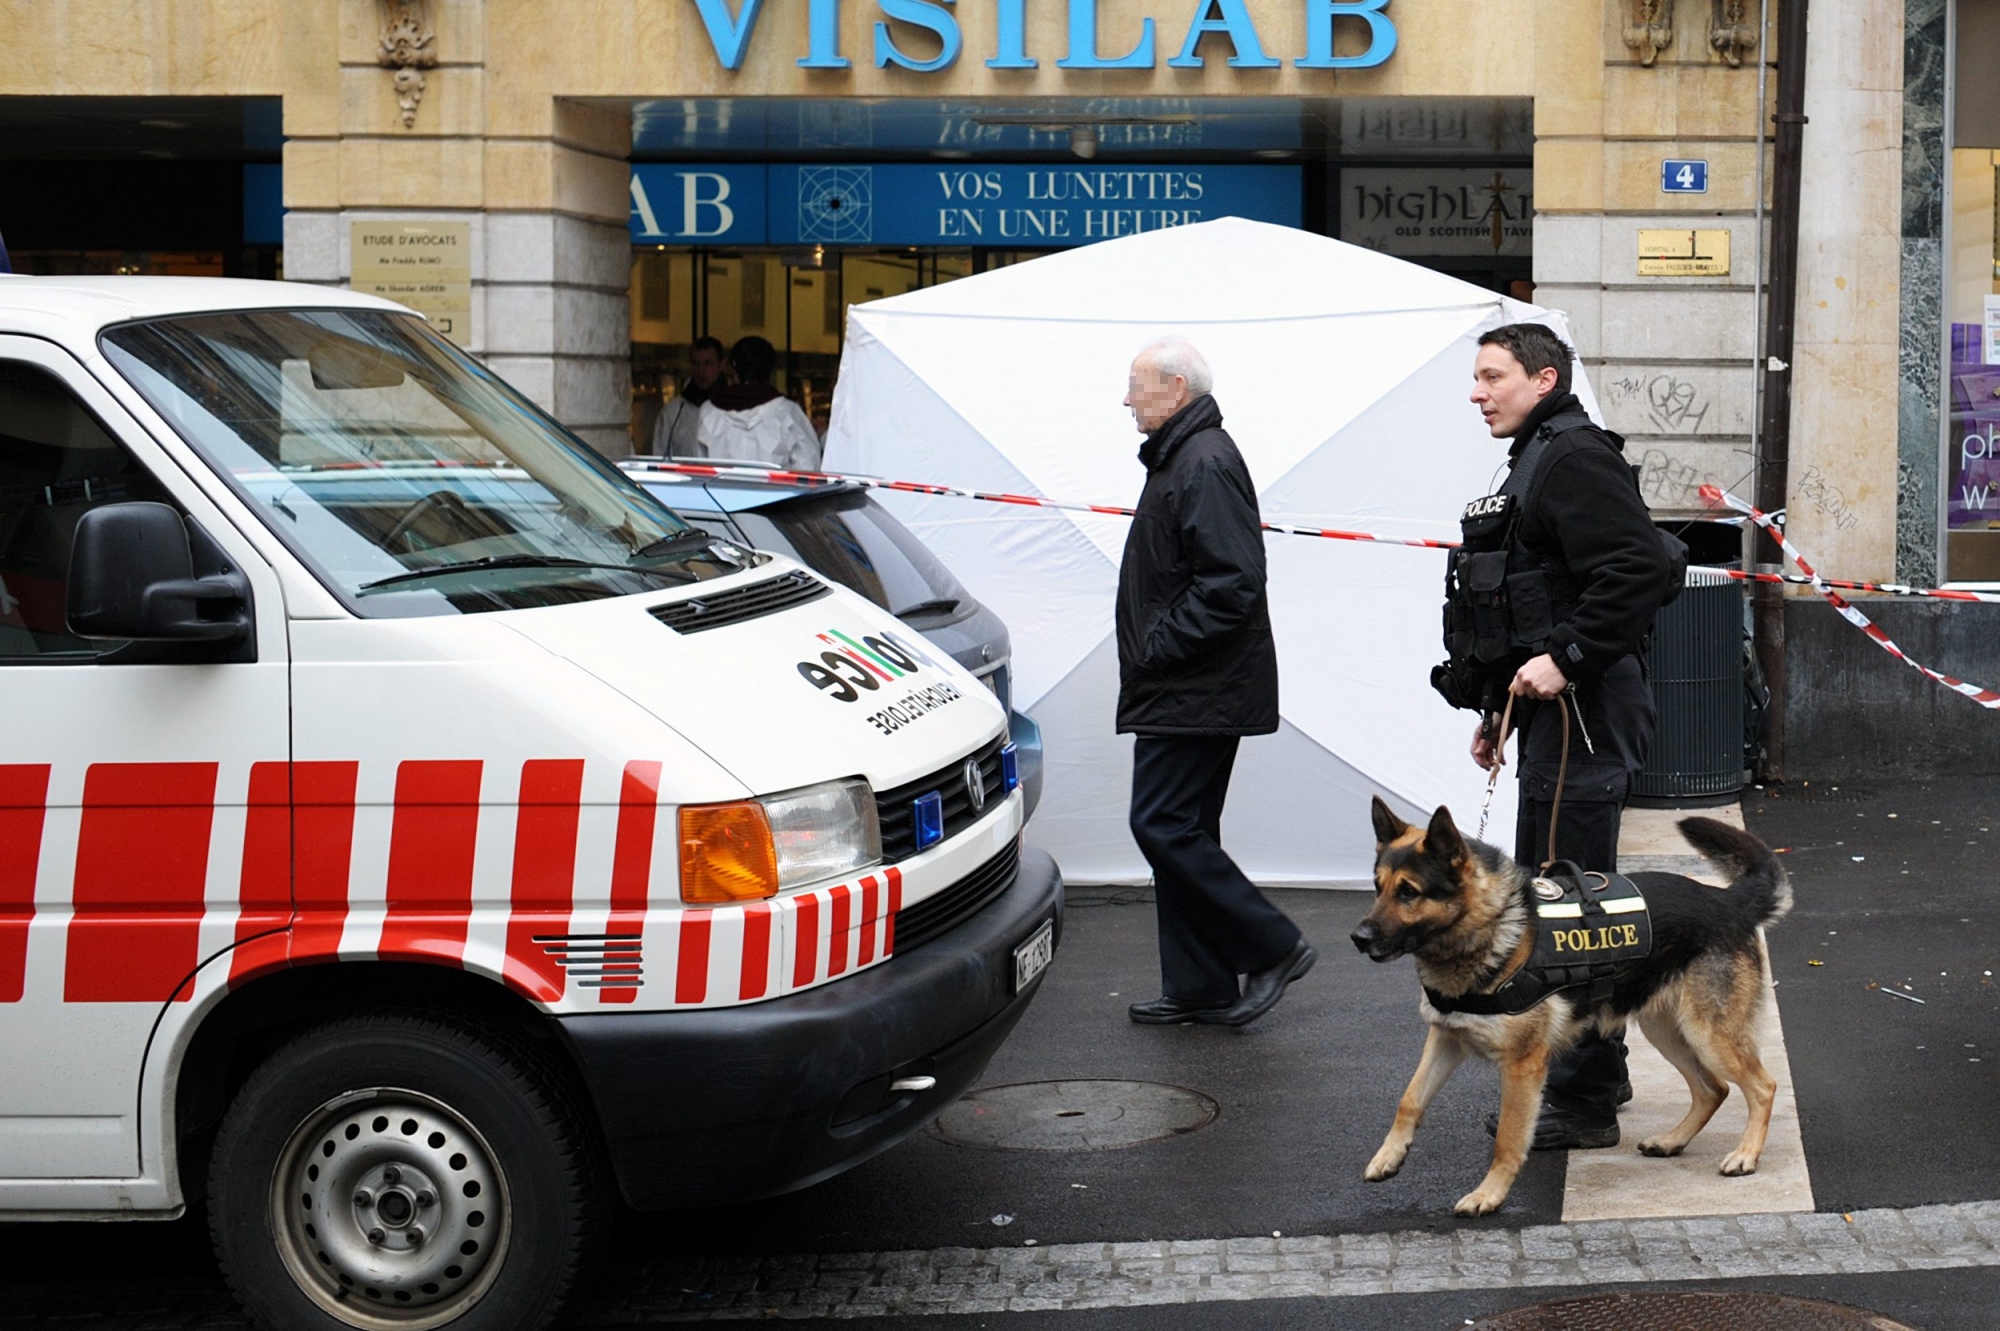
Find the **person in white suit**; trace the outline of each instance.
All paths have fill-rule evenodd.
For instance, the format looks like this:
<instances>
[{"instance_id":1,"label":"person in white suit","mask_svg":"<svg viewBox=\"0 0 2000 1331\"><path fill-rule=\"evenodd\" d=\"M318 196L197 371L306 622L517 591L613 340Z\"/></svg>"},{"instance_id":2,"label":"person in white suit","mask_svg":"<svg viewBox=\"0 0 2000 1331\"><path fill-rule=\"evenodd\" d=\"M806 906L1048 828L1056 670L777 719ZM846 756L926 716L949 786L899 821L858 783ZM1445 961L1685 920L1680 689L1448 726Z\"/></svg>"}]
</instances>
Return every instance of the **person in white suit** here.
<instances>
[{"instance_id":1,"label":"person in white suit","mask_svg":"<svg viewBox=\"0 0 2000 1331\"><path fill-rule=\"evenodd\" d=\"M761 336L747 336L737 341L729 353L736 383L718 386L700 410L699 441L704 457L716 461L755 462L786 470L815 471L821 466L822 442L802 408L770 385L777 361L774 346Z\"/></svg>"}]
</instances>

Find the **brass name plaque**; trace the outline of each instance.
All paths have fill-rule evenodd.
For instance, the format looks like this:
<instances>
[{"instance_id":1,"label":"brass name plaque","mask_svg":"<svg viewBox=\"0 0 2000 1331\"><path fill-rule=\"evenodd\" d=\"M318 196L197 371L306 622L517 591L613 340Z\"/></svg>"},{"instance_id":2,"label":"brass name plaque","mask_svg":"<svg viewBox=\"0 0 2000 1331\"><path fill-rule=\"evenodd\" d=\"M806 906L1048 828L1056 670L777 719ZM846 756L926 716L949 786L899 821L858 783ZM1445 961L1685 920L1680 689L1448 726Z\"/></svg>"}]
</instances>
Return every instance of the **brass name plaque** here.
<instances>
[{"instance_id":1,"label":"brass name plaque","mask_svg":"<svg viewBox=\"0 0 2000 1331\"><path fill-rule=\"evenodd\" d=\"M1725 229L1642 229L1638 231L1637 264L1639 276L1690 277L1724 276L1730 272L1730 233Z\"/></svg>"},{"instance_id":2,"label":"brass name plaque","mask_svg":"<svg viewBox=\"0 0 2000 1331\"><path fill-rule=\"evenodd\" d=\"M389 298L427 316L434 329L462 347L469 339L471 299L470 228L466 222L401 223L390 221L353 221L350 229L351 288Z\"/></svg>"}]
</instances>

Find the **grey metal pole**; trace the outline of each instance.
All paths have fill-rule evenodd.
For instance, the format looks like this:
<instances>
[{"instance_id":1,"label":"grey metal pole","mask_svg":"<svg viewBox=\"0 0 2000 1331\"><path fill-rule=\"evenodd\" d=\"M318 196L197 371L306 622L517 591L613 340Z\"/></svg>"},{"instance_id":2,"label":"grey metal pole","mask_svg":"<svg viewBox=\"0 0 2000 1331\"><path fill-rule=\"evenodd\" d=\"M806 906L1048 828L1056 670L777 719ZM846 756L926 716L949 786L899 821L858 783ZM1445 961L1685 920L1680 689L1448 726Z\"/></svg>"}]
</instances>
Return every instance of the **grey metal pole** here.
<instances>
[{"instance_id":1,"label":"grey metal pole","mask_svg":"<svg viewBox=\"0 0 2000 1331\"><path fill-rule=\"evenodd\" d=\"M1781 0L1777 111L1775 115L1771 257L1757 481L1756 505L1769 514L1786 507L1789 467L1789 435L1799 240L1799 221L1809 0ZM1784 595L1780 585L1758 584L1753 593L1756 650L1770 694L1765 779L1784 780L1786 701ZM1782 565L1783 555L1768 535L1754 537L1755 562Z\"/></svg>"}]
</instances>

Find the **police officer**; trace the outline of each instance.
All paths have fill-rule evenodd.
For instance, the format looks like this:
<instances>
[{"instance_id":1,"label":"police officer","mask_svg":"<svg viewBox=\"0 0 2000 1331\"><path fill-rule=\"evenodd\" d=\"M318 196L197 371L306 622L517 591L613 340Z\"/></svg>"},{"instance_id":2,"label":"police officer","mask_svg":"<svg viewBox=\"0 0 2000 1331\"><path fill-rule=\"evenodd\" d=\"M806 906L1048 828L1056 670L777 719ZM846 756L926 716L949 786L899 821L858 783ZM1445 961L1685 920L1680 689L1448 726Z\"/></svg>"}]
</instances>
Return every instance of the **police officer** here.
<instances>
[{"instance_id":1,"label":"police officer","mask_svg":"<svg viewBox=\"0 0 2000 1331\"><path fill-rule=\"evenodd\" d=\"M1447 589L1447 646L1452 658L1433 675L1446 700L1483 714L1470 748L1475 762L1489 771L1498 760L1498 717L1511 694L1520 790L1514 857L1533 867L1555 857L1590 871L1615 872L1622 805L1652 739L1656 714L1638 654L1661 605L1676 588L1670 543L1652 523L1618 436L1592 423L1570 390L1572 351L1552 330L1540 324L1512 324L1480 337L1471 396L1494 438L1511 438L1508 478L1496 495L1468 504L1462 548L1453 554ZM1594 1148L1618 1144L1617 1105L1629 1096L1622 1039L1592 1036L1552 1063L1535 1149ZM1560 778L1563 792L1553 857L1548 831ZM1570 740L1564 768L1565 712Z\"/></svg>"}]
</instances>

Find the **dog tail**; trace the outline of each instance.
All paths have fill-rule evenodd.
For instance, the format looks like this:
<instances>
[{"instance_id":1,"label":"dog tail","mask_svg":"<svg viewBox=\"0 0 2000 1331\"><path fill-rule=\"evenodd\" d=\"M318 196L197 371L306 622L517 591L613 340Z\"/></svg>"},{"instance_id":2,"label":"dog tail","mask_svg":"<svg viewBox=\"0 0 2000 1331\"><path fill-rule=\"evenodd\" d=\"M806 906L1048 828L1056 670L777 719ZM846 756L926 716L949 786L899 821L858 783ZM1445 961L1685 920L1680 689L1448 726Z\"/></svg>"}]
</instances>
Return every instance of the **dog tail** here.
<instances>
[{"instance_id":1,"label":"dog tail","mask_svg":"<svg viewBox=\"0 0 2000 1331\"><path fill-rule=\"evenodd\" d=\"M1773 851L1758 837L1721 821L1703 817L1691 817L1678 822L1682 835L1701 855L1727 875L1732 892L1742 892L1755 911L1757 923L1767 926L1777 923L1791 910L1794 899L1788 875Z\"/></svg>"}]
</instances>

